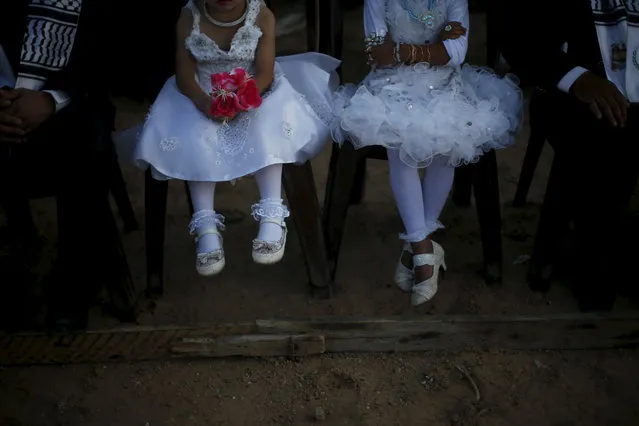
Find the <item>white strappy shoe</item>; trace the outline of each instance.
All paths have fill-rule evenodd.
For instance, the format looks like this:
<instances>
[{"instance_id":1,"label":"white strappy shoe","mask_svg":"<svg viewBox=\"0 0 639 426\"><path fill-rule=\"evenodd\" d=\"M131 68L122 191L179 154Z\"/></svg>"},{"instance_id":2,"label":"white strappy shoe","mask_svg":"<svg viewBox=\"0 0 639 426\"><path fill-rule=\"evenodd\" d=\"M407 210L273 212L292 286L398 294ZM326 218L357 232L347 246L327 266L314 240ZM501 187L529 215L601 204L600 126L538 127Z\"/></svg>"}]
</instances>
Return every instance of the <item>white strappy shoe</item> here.
<instances>
[{"instance_id":1,"label":"white strappy shoe","mask_svg":"<svg viewBox=\"0 0 639 426\"><path fill-rule=\"evenodd\" d=\"M282 227L282 235L278 241L268 241L257 239L253 239L252 250L252 258L257 264L270 265L279 262L284 256L287 237L287 227L284 221L290 214L286 206L282 204L282 200L272 199L265 199L252 206L252 217L261 224L266 223L272 223Z\"/></svg>"},{"instance_id":2,"label":"white strappy shoe","mask_svg":"<svg viewBox=\"0 0 639 426\"><path fill-rule=\"evenodd\" d=\"M196 271L203 276L212 276L220 273L225 266L225 256L223 248L223 238L219 231L224 229L224 217L216 213L212 209L203 211L195 212L189 226L190 232L194 237L195 244L197 245L200 239L206 235L216 235L220 243L220 249L202 253L196 253Z\"/></svg>"},{"instance_id":3,"label":"white strappy shoe","mask_svg":"<svg viewBox=\"0 0 639 426\"><path fill-rule=\"evenodd\" d=\"M433 253L419 254L413 254L413 268L415 268L428 265L433 267L433 274L427 279L414 285L412 289L411 302L413 306L418 306L432 299L438 291L438 279L440 267L446 270L445 255L443 248L439 244L432 240L433 249Z\"/></svg>"},{"instance_id":4,"label":"white strappy shoe","mask_svg":"<svg viewBox=\"0 0 639 426\"><path fill-rule=\"evenodd\" d=\"M397 265L394 278L396 284L402 291L407 292L411 292L414 285L414 277L413 270L405 266L402 262L402 258L405 252L413 254L412 248L410 242L405 242L404 246Z\"/></svg>"}]
</instances>

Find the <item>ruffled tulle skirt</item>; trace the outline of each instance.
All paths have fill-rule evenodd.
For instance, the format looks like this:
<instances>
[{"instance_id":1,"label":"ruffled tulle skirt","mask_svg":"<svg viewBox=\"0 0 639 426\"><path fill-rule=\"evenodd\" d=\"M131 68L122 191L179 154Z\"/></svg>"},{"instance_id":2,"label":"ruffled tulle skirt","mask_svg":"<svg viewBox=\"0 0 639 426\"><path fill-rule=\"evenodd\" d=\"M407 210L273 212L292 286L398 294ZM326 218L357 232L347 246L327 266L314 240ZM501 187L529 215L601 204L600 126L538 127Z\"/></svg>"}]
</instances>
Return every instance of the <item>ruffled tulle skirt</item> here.
<instances>
[{"instance_id":1,"label":"ruffled tulle skirt","mask_svg":"<svg viewBox=\"0 0 639 426\"><path fill-rule=\"evenodd\" d=\"M332 107L332 93L338 83L335 71L340 61L324 55L310 53L277 58L275 70L276 77L271 89L263 97L263 103L258 109L241 114L225 125L212 120L200 112L189 99L180 92L173 77L168 80L155 101L145 122L118 135L117 144L135 144L133 149L120 148L122 152L133 151L133 162L142 169L151 168L153 177L161 180L172 179L219 182L232 180L248 175L273 164L302 163L314 157L328 143L330 136L330 124L333 120Z\"/></svg>"},{"instance_id":2,"label":"ruffled tulle skirt","mask_svg":"<svg viewBox=\"0 0 639 426\"><path fill-rule=\"evenodd\" d=\"M513 143L522 123L523 113L523 95L514 76L499 77L490 70L466 65L460 68L446 67L430 67L424 64L378 69L371 72L359 86L351 85L342 86L335 92L334 101L335 120L332 125L332 137L338 144L347 140L357 148L376 145L399 150L400 158L408 165L414 167L426 167L436 156L446 156L452 166L474 162L487 150L505 148Z\"/></svg>"}]
</instances>

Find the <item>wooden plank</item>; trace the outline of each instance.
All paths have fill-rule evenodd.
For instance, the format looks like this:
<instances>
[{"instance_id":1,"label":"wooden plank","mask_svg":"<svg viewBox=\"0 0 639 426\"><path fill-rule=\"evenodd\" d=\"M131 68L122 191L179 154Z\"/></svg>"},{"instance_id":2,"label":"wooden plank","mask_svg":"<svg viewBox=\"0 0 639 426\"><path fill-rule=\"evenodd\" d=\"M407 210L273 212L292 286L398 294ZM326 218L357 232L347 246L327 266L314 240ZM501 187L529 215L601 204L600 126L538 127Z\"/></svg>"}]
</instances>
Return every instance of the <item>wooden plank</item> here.
<instances>
[{"instance_id":1,"label":"wooden plank","mask_svg":"<svg viewBox=\"0 0 639 426\"><path fill-rule=\"evenodd\" d=\"M255 357L278 356L286 355L292 357L296 357L323 354L326 348L324 336L318 335L300 335L296 336L282 335L259 334L257 335L244 335L215 338L183 338L178 342L173 343L171 350L172 354L183 357L221 357L244 356Z\"/></svg>"},{"instance_id":2,"label":"wooden plank","mask_svg":"<svg viewBox=\"0 0 639 426\"><path fill-rule=\"evenodd\" d=\"M339 318L289 321L285 320L259 320L252 322L204 325L187 327L175 326L154 327L150 326L126 327L68 335L50 335L33 333L13 334L0 334L0 365L17 365L151 360L163 360L176 358L219 357L239 356L250 357L283 356L298 357L334 352L390 352L481 349L528 350L561 350L631 348L639 347L639 313L612 315L586 315L582 314L539 316L447 316L410 319L395 318L375 319L343 319Z\"/></svg>"},{"instance_id":3,"label":"wooden plank","mask_svg":"<svg viewBox=\"0 0 639 426\"><path fill-rule=\"evenodd\" d=\"M327 352L392 352L443 350L488 349L536 350L564 350L626 348L639 346L639 314L631 313L624 315L576 314L539 316L449 316L418 319L382 319L335 321L292 321L264 320L256 322L264 332L320 332L326 336Z\"/></svg>"}]
</instances>

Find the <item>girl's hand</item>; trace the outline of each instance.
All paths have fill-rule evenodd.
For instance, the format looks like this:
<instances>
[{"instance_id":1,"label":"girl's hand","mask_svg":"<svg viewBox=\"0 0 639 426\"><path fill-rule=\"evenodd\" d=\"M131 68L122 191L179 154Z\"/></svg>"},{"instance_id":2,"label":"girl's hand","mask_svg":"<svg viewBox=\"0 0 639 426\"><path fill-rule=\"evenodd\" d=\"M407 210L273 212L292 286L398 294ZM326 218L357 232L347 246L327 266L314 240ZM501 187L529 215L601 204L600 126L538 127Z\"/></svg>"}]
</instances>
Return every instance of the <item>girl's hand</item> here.
<instances>
[{"instance_id":1,"label":"girl's hand","mask_svg":"<svg viewBox=\"0 0 639 426\"><path fill-rule=\"evenodd\" d=\"M437 40L441 42L445 40L452 39L456 39L466 35L467 29L463 27L460 22L449 22L443 27Z\"/></svg>"},{"instance_id":2,"label":"girl's hand","mask_svg":"<svg viewBox=\"0 0 639 426\"><path fill-rule=\"evenodd\" d=\"M210 116L211 105L212 103L212 98L208 95L204 93L202 93L198 98L194 100L194 102L196 106L204 115L209 116Z\"/></svg>"},{"instance_id":3,"label":"girl's hand","mask_svg":"<svg viewBox=\"0 0 639 426\"><path fill-rule=\"evenodd\" d=\"M385 41L381 44L376 46L371 47L368 53L371 65L374 65L378 67L383 67L387 66L396 65L397 63L395 59L395 52L394 50L395 44L388 36Z\"/></svg>"}]
</instances>

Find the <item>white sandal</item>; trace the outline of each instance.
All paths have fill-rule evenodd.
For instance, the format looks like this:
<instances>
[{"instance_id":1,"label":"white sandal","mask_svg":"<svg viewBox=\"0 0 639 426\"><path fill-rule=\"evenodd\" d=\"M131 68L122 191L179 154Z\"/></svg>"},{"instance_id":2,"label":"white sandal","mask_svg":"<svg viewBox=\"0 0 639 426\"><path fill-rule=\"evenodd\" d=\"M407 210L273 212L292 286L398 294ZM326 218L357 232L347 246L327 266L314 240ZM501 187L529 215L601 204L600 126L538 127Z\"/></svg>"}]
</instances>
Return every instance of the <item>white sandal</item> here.
<instances>
[{"instance_id":1,"label":"white sandal","mask_svg":"<svg viewBox=\"0 0 639 426\"><path fill-rule=\"evenodd\" d=\"M194 213L193 217L189 225L190 232L194 237L195 244L197 245L200 239L206 235L216 235L220 243L220 249L202 253L196 253L196 264L195 268L198 273L203 276L212 276L220 273L225 268L225 256L223 246L223 238L219 231L224 229L224 217L211 210L202 210Z\"/></svg>"},{"instance_id":2,"label":"white sandal","mask_svg":"<svg viewBox=\"0 0 639 426\"><path fill-rule=\"evenodd\" d=\"M265 199L252 206L252 215L254 219L260 223L272 223L282 227L282 235L278 241L267 241L258 239L254 239L252 245L252 257L255 263L266 265L276 264L283 259L287 238L287 227L284 221L291 214L286 206L282 204L282 200L270 199Z\"/></svg>"},{"instance_id":3,"label":"white sandal","mask_svg":"<svg viewBox=\"0 0 639 426\"><path fill-rule=\"evenodd\" d=\"M418 306L432 299L438 291L438 279L440 267L446 272L445 254L443 248L436 242L432 240L433 249L433 253L417 254L413 254L413 268L429 265L433 267L433 271L431 277L421 282L414 285L412 289L411 302L413 306Z\"/></svg>"},{"instance_id":4,"label":"white sandal","mask_svg":"<svg viewBox=\"0 0 639 426\"><path fill-rule=\"evenodd\" d=\"M397 265L394 278L396 284L402 291L407 292L411 292L414 285L414 277L413 270L405 266L402 262L402 258L405 252L413 254L412 248L410 242L405 242L404 246Z\"/></svg>"}]
</instances>

